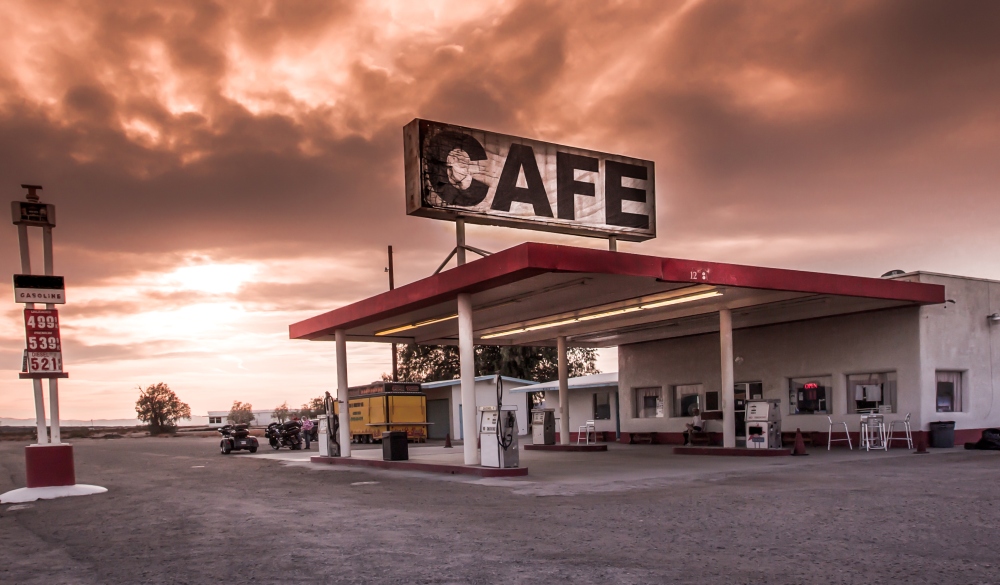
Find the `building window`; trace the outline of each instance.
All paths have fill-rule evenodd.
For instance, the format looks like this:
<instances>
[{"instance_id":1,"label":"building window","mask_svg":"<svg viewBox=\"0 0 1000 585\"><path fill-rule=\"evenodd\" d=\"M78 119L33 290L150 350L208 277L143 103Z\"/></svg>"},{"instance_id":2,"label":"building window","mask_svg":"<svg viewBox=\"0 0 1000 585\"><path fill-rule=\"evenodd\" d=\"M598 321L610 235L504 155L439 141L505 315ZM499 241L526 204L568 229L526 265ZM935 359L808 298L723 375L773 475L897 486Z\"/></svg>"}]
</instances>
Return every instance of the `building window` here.
<instances>
[{"instance_id":1,"label":"building window","mask_svg":"<svg viewBox=\"0 0 1000 585\"><path fill-rule=\"evenodd\" d=\"M789 380L789 390L790 414L830 414L831 410L828 399L832 392L832 378L827 376L795 378Z\"/></svg>"},{"instance_id":2,"label":"building window","mask_svg":"<svg viewBox=\"0 0 1000 585\"><path fill-rule=\"evenodd\" d=\"M209 417L209 423L212 424L221 424L222 420L221 417Z\"/></svg>"},{"instance_id":3,"label":"building window","mask_svg":"<svg viewBox=\"0 0 1000 585\"><path fill-rule=\"evenodd\" d=\"M936 412L959 412L963 410L962 399L962 372L956 371L936 371Z\"/></svg>"},{"instance_id":4,"label":"building window","mask_svg":"<svg viewBox=\"0 0 1000 585\"><path fill-rule=\"evenodd\" d=\"M610 392L598 392L593 395L594 405L593 404L594 420L611 420Z\"/></svg>"},{"instance_id":5,"label":"building window","mask_svg":"<svg viewBox=\"0 0 1000 585\"><path fill-rule=\"evenodd\" d=\"M635 388L636 418L664 418L664 403L661 388L656 387L654 388Z\"/></svg>"},{"instance_id":6,"label":"building window","mask_svg":"<svg viewBox=\"0 0 1000 585\"><path fill-rule=\"evenodd\" d=\"M847 413L896 412L896 373L892 372L882 373L856 374L847 376Z\"/></svg>"},{"instance_id":7,"label":"building window","mask_svg":"<svg viewBox=\"0 0 1000 585\"><path fill-rule=\"evenodd\" d=\"M703 384L690 384L688 385L678 385L673 387L673 411L671 415L675 417L690 417L694 415L694 408L704 412L703 403Z\"/></svg>"},{"instance_id":8,"label":"building window","mask_svg":"<svg viewBox=\"0 0 1000 585\"><path fill-rule=\"evenodd\" d=\"M717 411L721 410L719 396L719 392L715 391L710 391L705 393L705 404L704 411Z\"/></svg>"}]
</instances>

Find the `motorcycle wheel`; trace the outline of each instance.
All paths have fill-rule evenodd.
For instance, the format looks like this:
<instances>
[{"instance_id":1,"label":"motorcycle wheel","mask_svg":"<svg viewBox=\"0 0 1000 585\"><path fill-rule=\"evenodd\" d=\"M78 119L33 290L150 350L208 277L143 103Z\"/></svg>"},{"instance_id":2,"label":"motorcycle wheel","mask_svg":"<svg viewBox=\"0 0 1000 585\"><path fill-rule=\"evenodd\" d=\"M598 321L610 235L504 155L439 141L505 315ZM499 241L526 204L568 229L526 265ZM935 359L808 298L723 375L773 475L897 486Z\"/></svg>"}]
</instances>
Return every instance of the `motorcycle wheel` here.
<instances>
[{"instance_id":1,"label":"motorcycle wheel","mask_svg":"<svg viewBox=\"0 0 1000 585\"><path fill-rule=\"evenodd\" d=\"M250 453L256 453L258 448L257 446L253 446L249 448Z\"/></svg>"},{"instance_id":2,"label":"motorcycle wheel","mask_svg":"<svg viewBox=\"0 0 1000 585\"><path fill-rule=\"evenodd\" d=\"M232 448L228 441L224 440L220 442L220 448L221 454L226 455L230 454Z\"/></svg>"},{"instance_id":3,"label":"motorcycle wheel","mask_svg":"<svg viewBox=\"0 0 1000 585\"><path fill-rule=\"evenodd\" d=\"M280 449L280 445L277 441L271 440L270 442L270 446L275 450L279 450Z\"/></svg>"}]
</instances>

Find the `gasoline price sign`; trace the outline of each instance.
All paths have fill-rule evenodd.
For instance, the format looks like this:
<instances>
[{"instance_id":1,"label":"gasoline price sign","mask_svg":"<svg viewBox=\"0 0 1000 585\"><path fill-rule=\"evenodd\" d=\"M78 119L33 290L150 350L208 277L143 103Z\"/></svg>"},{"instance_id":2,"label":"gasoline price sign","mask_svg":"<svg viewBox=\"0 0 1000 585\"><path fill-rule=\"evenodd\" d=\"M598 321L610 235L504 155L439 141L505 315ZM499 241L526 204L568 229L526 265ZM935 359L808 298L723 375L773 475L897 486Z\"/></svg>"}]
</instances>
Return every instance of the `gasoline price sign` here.
<instances>
[{"instance_id":1,"label":"gasoline price sign","mask_svg":"<svg viewBox=\"0 0 1000 585\"><path fill-rule=\"evenodd\" d=\"M59 329L58 312L54 309L24 309L27 350L27 364L29 373L62 372L61 342Z\"/></svg>"}]
</instances>

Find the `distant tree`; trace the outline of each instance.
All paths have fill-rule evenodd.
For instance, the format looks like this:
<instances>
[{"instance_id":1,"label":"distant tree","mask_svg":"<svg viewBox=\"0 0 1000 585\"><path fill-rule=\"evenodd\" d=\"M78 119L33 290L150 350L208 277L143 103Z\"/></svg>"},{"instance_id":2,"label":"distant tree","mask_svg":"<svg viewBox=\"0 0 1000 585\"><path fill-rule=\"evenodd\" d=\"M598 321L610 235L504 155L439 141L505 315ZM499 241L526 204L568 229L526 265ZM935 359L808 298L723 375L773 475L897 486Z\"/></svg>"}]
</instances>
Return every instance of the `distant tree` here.
<instances>
[{"instance_id":1,"label":"distant tree","mask_svg":"<svg viewBox=\"0 0 1000 585\"><path fill-rule=\"evenodd\" d=\"M475 347L477 376L495 374L540 382L555 380L558 376L558 356L555 348L546 347L493 346L484 345ZM398 374L401 381L420 382L455 379L459 378L459 352L456 346L420 346L411 344L397 347ZM570 377L600 373L595 364L597 350L585 348L570 348L567 352ZM383 374L384 381L390 377Z\"/></svg>"},{"instance_id":2,"label":"distant tree","mask_svg":"<svg viewBox=\"0 0 1000 585\"><path fill-rule=\"evenodd\" d=\"M282 423L289 419L290 415L287 400L280 405L276 407L272 414L272 418Z\"/></svg>"},{"instance_id":3,"label":"distant tree","mask_svg":"<svg viewBox=\"0 0 1000 585\"><path fill-rule=\"evenodd\" d=\"M234 424L249 424L255 419L251 403L243 403L235 400L227 417L227 421Z\"/></svg>"},{"instance_id":4,"label":"distant tree","mask_svg":"<svg viewBox=\"0 0 1000 585\"><path fill-rule=\"evenodd\" d=\"M191 413L189 405L180 401L176 394L163 382L148 386L145 390L138 386L140 394L135 406L138 419L149 425L151 434L158 434L162 432L172 430L179 419L191 419Z\"/></svg>"},{"instance_id":5,"label":"distant tree","mask_svg":"<svg viewBox=\"0 0 1000 585\"><path fill-rule=\"evenodd\" d=\"M325 413L324 396L320 396L312 399L302 405L298 412L298 416L306 418L314 418L323 413Z\"/></svg>"}]
</instances>

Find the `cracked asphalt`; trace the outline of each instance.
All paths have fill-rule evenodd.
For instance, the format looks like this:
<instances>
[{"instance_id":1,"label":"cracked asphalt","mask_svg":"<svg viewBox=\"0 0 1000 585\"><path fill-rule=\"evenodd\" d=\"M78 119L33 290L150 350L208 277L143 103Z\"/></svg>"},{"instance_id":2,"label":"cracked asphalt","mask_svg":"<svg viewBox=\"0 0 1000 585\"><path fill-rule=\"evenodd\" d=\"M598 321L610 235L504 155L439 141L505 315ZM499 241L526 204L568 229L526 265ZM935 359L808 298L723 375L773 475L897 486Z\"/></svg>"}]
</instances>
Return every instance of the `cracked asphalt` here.
<instances>
[{"instance_id":1,"label":"cracked asphalt","mask_svg":"<svg viewBox=\"0 0 1000 585\"><path fill-rule=\"evenodd\" d=\"M814 451L812 457L773 460L673 456L667 446L619 446L600 454L521 453L531 472L524 480L480 480L372 470L345 470L289 458L217 454L217 440L206 438L76 440L77 482L107 486L108 494L0 506L0 581L3 585L250 583L693 583L925 583L1000 583L997 528L1000 524L1000 453L952 451L925 456ZM24 486L23 443L0 442L0 493Z\"/></svg>"}]
</instances>

